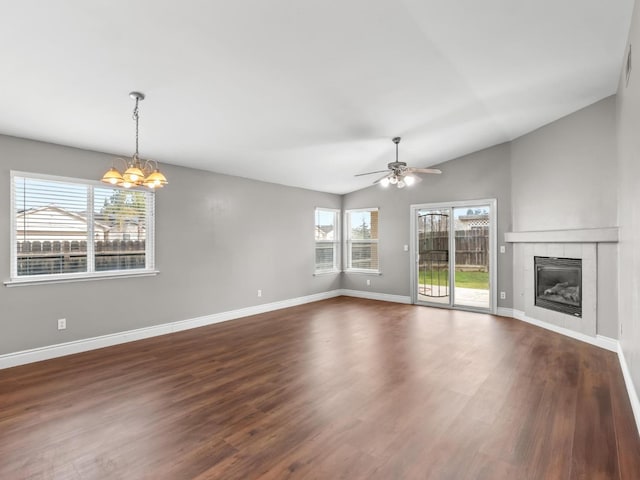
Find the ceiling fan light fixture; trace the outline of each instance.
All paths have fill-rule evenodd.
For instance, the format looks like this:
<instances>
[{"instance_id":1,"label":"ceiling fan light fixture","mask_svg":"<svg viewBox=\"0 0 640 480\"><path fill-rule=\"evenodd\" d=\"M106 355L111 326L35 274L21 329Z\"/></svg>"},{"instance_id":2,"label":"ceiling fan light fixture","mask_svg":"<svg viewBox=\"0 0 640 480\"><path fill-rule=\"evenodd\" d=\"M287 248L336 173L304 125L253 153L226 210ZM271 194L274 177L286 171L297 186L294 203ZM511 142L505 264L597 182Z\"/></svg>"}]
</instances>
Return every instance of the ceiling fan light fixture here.
<instances>
[{"instance_id":1,"label":"ceiling fan light fixture","mask_svg":"<svg viewBox=\"0 0 640 480\"><path fill-rule=\"evenodd\" d=\"M392 140L395 145L396 154L395 161L387 164L387 169L358 174L357 173L356 177L374 174L385 173L384 177L373 182L375 184L380 184L384 189L389 185L395 185L399 188L403 188L414 185L422 179L416 173L438 174L442 173L439 169L410 167L404 162L399 161L398 146L402 137L394 137Z\"/></svg>"}]
</instances>

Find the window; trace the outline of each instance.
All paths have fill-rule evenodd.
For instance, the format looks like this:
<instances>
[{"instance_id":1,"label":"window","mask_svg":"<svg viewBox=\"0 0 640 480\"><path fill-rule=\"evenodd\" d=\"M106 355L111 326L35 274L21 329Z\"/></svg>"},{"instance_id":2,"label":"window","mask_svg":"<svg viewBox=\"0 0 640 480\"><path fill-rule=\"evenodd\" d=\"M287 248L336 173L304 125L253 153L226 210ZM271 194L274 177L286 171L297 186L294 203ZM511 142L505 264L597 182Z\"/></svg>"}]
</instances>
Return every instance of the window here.
<instances>
[{"instance_id":1,"label":"window","mask_svg":"<svg viewBox=\"0 0 640 480\"><path fill-rule=\"evenodd\" d=\"M151 273L154 267L154 192L116 188L96 182L66 178L11 172L12 210L11 214L12 228L11 283L36 282L130 274Z\"/></svg>"},{"instance_id":2,"label":"window","mask_svg":"<svg viewBox=\"0 0 640 480\"><path fill-rule=\"evenodd\" d=\"M370 208L372 209L350 210L345 212L346 234L347 270L379 273L378 249L379 213L377 208Z\"/></svg>"},{"instance_id":3,"label":"window","mask_svg":"<svg viewBox=\"0 0 640 480\"><path fill-rule=\"evenodd\" d=\"M339 231L338 226L339 210L319 208L316 208L315 213L315 273L326 273L339 271Z\"/></svg>"}]
</instances>

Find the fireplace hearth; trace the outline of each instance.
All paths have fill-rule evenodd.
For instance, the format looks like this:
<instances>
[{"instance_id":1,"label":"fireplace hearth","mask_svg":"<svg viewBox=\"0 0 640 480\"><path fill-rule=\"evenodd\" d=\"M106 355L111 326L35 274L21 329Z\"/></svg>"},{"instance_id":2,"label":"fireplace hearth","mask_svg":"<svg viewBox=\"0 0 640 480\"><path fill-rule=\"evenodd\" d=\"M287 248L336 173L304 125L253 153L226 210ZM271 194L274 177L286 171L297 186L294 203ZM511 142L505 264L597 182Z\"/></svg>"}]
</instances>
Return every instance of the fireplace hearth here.
<instances>
[{"instance_id":1,"label":"fireplace hearth","mask_svg":"<svg viewBox=\"0 0 640 480\"><path fill-rule=\"evenodd\" d=\"M582 259L546 257L534 256L535 270L535 306L545 308L578 317L582 316Z\"/></svg>"}]
</instances>

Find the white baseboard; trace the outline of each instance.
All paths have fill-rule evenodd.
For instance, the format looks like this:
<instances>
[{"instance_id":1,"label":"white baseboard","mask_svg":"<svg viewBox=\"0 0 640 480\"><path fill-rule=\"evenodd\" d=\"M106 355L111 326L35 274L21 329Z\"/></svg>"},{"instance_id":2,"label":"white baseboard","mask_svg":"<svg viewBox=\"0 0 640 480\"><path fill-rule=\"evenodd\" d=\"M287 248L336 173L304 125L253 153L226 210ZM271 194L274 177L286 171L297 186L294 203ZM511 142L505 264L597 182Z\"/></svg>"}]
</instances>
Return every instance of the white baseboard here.
<instances>
[{"instance_id":1,"label":"white baseboard","mask_svg":"<svg viewBox=\"0 0 640 480\"><path fill-rule=\"evenodd\" d=\"M335 290L326 292L275 302L224 312L132 330L42 347L0 355L0 369L3 369L58 357L129 342L222 322L258 314L304 304L335 297L342 295L341 290Z\"/></svg>"},{"instance_id":2,"label":"white baseboard","mask_svg":"<svg viewBox=\"0 0 640 480\"><path fill-rule=\"evenodd\" d=\"M511 317L542 328L570 337L613 352L618 352L618 340L600 335L594 337L562 327L545 322L529 317L522 311L513 309L500 307L497 315Z\"/></svg>"},{"instance_id":3,"label":"white baseboard","mask_svg":"<svg viewBox=\"0 0 640 480\"><path fill-rule=\"evenodd\" d=\"M619 343L616 339L608 337L601 335L596 335L596 341L598 342L597 346L613 352L617 352L619 348Z\"/></svg>"},{"instance_id":4,"label":"white baseboard","mask_svg":"<svg viewBox=\"0 0 640 480\"><path fill-rule=\"evenodd\" d=\"M344 289L340 290L340 295L375 300L377 300L397 303L412 304L410 296L395 295L382 293L363 291L355 290Z\"/></svg>"},{"instance_id":5,"label":"white baseboard","mask_svg":"<svg viewBox=\"0 0 640 480\"><path fill-rule=\"evenodd\" d=\"M498 307L497 310L496 314L499 316L503 316L508 317L515 318L515 314L513 309L512 308Z\"/></svg>"},{"instance_id":6,"label":"white baseboard","mask_svg":"<svg viewBox=\"0 0 640 480\"><path fill-rule=\"evenodd\" d=\"M623 349L618 341L618 348L617 352L629 398L638 431L640 434L640 401L627 363L624 354Z\"/></svg>"}]
</instances>

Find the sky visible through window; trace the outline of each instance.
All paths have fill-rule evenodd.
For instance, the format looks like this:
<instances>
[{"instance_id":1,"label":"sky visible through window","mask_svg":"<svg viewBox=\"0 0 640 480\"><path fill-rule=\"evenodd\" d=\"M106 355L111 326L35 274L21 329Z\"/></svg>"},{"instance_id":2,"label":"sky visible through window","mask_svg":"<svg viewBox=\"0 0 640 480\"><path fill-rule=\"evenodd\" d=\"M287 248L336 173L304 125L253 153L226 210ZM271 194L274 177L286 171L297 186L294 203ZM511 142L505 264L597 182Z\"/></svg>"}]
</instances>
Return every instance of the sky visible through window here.
<instances>
[{"instance_id":1,"label":"sky visible through window","mask_svg":"<svg viewBox=\"0 0 640 480\"><path fill-rule=\"evenodd\" d=\"M460 216L479 215L489 215L489 207L464 207L462 208L454 208L454 218L459 218Z\"/></svg>"},{"instance_id":2,"label":"sky visible through window","mask_svg":"<svg viewBox=\"0 0 640 480\"><path fill-rule=\"evenodd\" d=\"M316 210L316 223L318 227L332 225L334 224L335 212L323 210Z\"/></svg>"},{"instance_id":3,"label":"sky visible through window","mask_svg":"<svg viewBox=\"0 0 640 480\"><path fill-rule=\"evenodd\" d=\"M371 212L367 211L355 211L351 213L351 227L354 228L358 227L364 224L370 228L371 220Z\"/></svg>"}]
</instances>

